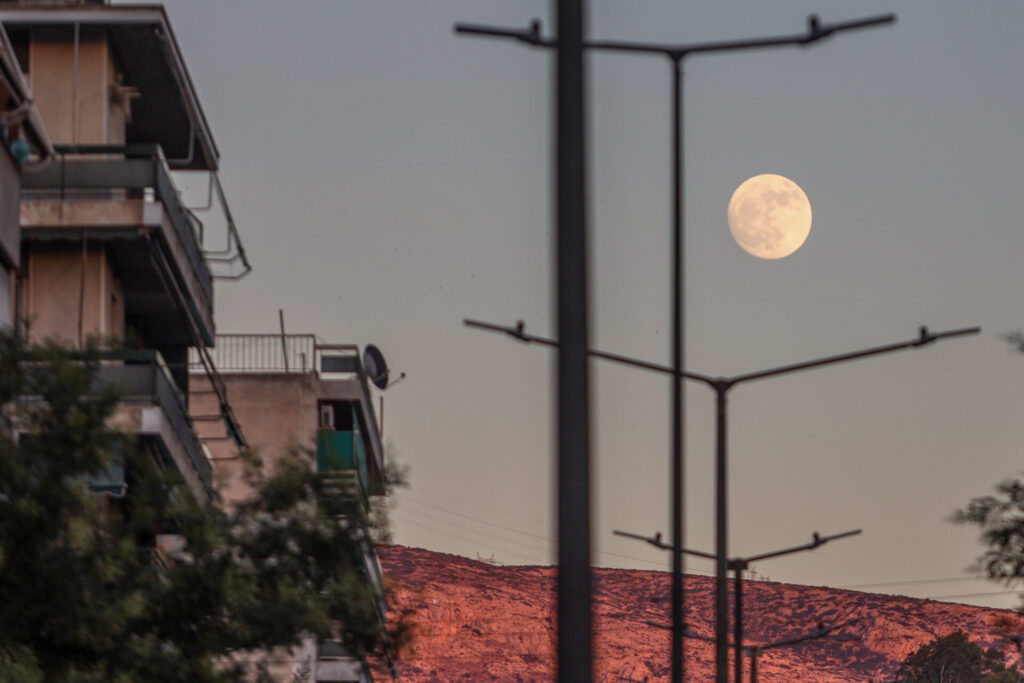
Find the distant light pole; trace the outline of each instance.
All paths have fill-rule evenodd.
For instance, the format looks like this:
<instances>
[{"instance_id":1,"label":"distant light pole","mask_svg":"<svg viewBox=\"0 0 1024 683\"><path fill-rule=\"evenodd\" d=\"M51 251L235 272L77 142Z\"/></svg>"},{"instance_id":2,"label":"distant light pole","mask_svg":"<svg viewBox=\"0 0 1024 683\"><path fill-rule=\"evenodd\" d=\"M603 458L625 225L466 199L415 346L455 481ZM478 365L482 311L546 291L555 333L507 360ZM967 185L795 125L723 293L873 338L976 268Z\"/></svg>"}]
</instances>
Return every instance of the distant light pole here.
<instances>
[{"instance_id":1,"label":"distant light pole","mask_svg":"<svg viewBox=\"0 0 1024 683\"><path fill-rule=\"evenodd\" d=\"M734 681L741 681L743 668L742 659L743 637L743 571L747 570L752 563L799 552L814 550L830 541L862 534L861 528L828 536L820 536L817 531L813 533L811 542L797 546L746 557L735 557L727 561L728 568L734 572L734 614L733 623L734 629L733 644L736 649L734 659ZM620 536L643 541L660 549L673 551L673 546L663 543L660 532L650 537L624 531L616 530L612 533ZM679 552L712 560L718 559L713 554L684 548Z\"/></svg>"},{"instance_id":2,"label":"distant light pole","mask_svg":"<svg viewBox=\"0 0 1024 683\"><path fill-rule=\"evenodd\" d=\"M728 391L744 383L903 350L919 348L942 339L980 333L980 326L935 333L930 332L927 327L920 326L918 338L903 342L880 346L730 377L716 377L690 372L680 372L673 368L621 355L588 349L588 355L617 363L701 382L713 389L716 395L716 548L714 557L716 565L716 682L728 683L727 538L727 481L726 412ZM520 341L558 347L558 341L525 333L525 325L521 321L513 328L472 320L464 320L467 326L504 333ZM673 548L683 548L673 543Z\"/></svg>"},{"instance_id":3,"label":"distant light pole","mask_svg":"<svg viewBox=\"0 0 1024 683\"><path fill-rule=\"evenodd\" d=\"M828 627L820 623L818 625L816 631L805 635L757 646L749 646L744 648L751 658L751 666L750 683L757 683L758 679L758 671L757 669L758 659L761 653L766 650L790 646L805 642L822 638L834 631L858 621L855 619Z\"/></svg>"},{"instance_id":4,"label":"distant light pole","mask_svg":"<svg viewBox=\"0 0 1024 683\"><path fill-rule=\"evenodd\" d=\"M737 649L737 657L742 649L751 657L751 668L750 683L757 683L758 676L757 665L759 655L765 650L773 649L795 645L800 643L823 638L834 631L859 621L859 619L852 619L826 628L822 622L818 624L816 630L808 634L765 644L757 646L747 646L737 647L737 643L731 643L730 646ZM701 635L691 631L684 629L682 634L686 637L714 643L716 639ZM672 628L668 626L648 621L647 625L665 629Z\"/></svg>"},{"instance_id":5,"label":"distant light pole","mask_svg":"<svg viewBox=\"0 0 1024 683\"><path fill-rule=\"evenodd\" d=\"M582 48L665 56L670 60L672 83L672 329L671 355L674 379L672 386L672 490L671 495L673 543L676 548L684 547L684 512L683 508L684 470L684 395L682 383L684 372L684 245L683 119L682 62L688 55L789 46L807 46L843 31L874 27L895 22L897 16L889 14L844 22L823 24L817 15L808 16L807 33L759 38L684 44L647 43L624 41L582 41ZM559 48L559 39L541 36L541 22L535 19L526 30L466 24L455 24L456 34L512 39L534 47ZM683 620L683 570L681 554L676 552L673 556L672 579L672 622L681 624ZM681 683L683 670L682 633L677 629L672 636L672 683ZM580 33L562 38L568 49L575 54L580 48ZM726 671L720 664L717 674L719 683L725 683ZM565 57L564 50L558 48L560 69ZM571 348L578 352L578 339L574 333ZM719 650L719 659L725 660L727 653L723 646ZM564 322L560 315L559 324L561 334ZM560 267L560 293L563 280ZM559 20L563 18L560 1ZM562 110L560 104L558 112L561 122Z\"/></svg>"}]
</instances>

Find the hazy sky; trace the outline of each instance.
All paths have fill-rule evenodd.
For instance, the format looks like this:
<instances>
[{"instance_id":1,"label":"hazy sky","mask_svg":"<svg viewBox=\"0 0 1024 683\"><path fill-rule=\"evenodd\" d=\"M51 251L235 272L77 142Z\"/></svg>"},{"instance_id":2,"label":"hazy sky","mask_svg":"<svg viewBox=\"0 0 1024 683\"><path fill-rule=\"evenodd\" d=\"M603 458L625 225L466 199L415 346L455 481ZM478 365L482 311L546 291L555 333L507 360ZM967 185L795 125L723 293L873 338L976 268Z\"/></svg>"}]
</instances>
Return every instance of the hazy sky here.
<instances>
[{"instance_id":1,"label":"hazy sky","mask_svg":"<svg viewBox=\"0 0 1024 683\"><path fill-rule=\"evenodd\" d=\"M980 550L975 530L949 524L950 512L1021 469L1024 427L1024 360L996 336L1021 325L1024 79L1022 2L867 1L592 1L590 36L676 43L800 32L810 11L831 22L895 10L896 26L842 35L812 48L695 57L686 62L687 365L700 373L729 375L911 338L922 323L936 330L981 325L984 334L919 350L739 387L730 401L731 555L749 555L805 542L812 533L864 528L862 536L755 568L772 579L838 586L962 576ZM518 44L454 37L457 21L518 26L549 15L548 3L447 0L281 2L168 0L168 11L223 156L221 177L256 270L240 283L218 283L216 309L220 332L274 331L282 307L291 332L315 332L331 342L377 343L408 379L386 393L385 433L412 474L394 517L397 542L510 563L550 563L552 555L552 353L461 326L464 316L511 324L521 318L537 334L552 334L551 55ZM669 360L670 69L661 58L602 54L589 59L593 345L663 363ZM613 529L668 533L670 382L663 376L594 364L595 563L605 566L667 568L667 556L610 534ZM780 261L757 261L734 244L725 221L727 200L742 180L765 171L788 176L803 187L813 205L814 225L803 249ZM713 551L713 393L699 385L687 389L688 546ZM908 595L941 596L1002 590L982 581L878 587ZM1011 593L963 599L1003 607L1017 603Z\"/></svg>"}]
</instances>

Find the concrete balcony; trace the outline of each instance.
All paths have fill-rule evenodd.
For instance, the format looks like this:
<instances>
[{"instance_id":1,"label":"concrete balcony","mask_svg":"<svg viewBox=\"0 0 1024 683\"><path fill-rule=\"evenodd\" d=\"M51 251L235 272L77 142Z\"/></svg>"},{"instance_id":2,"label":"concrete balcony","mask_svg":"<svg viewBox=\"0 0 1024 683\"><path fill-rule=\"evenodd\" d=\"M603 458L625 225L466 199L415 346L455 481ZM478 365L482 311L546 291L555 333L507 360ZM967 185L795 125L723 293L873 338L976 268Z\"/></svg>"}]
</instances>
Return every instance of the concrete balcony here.
<instances>
[{"instance_id":1,"label":"concrete balcony","mask_svg":"<svg viewBox=\"0 0 1024 683\"><path fill-rule=\"evenodd\" d=\"M195 220L180 197L160 148L152 144L123 147L99 146L58 149L61 153L50 165L23 174L20 219L23 243L83 241L108 244L124 283L127 313L154 331L153 336L168 345L193 345L197 335L207 344L213 344L215 332L213 317L213 278L204 255Z\"/></svg>"},{"instance_id":2,"label":"concrete balcony","mask_svg":"<svg viewBox=\"0 0 1024 683\"><path fill-rule=\"evenodd\" d=\"M100 367L95 381L98 388L111 386L119 393L120 402L113 418L114 426L127 432L136 434L157 447L159 455L175 467L197 500L205 503L211 499L213 488L212 468L206 453L197 436L187 410L184 396L173 380L169 370L157 351L139 351L117 354L116 360L107 361Z\"/></svg>"}]
</instances>

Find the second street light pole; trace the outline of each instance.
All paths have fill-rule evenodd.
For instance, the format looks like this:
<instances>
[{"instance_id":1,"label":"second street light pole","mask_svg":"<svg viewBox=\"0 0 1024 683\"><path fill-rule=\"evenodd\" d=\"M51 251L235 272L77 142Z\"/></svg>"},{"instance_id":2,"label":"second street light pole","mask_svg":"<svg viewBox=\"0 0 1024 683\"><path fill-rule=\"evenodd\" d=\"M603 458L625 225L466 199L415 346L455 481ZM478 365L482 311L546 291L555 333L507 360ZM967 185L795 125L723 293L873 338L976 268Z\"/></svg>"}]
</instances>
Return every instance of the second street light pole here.
<instances>
[{"instance_id":1,"label":"second street light pole","mask_svg":"<svg viewBox=\"0 0 1024 683\"><path fill-rule=\"evenodd\" d=\"M728 683L727 562L727 480L726 409L728 392L740 384L883 354L922 347L943 339L980 333L980 327L965 328L934 333L921 325L918 338L905 341L773 368L731 377L717 377L684 371L678 374L673 368L616 354L593 350L588 351L588 355L634 367L679 376L704 383L716 392L716 595L716 682ZM513 328L465 319L465 325L505 333L522 342L533 342L553 347L559 347L558 341L526 333L522 321ZM681 633L681 623L677 629Z\"/></svg>"}]
</instances>

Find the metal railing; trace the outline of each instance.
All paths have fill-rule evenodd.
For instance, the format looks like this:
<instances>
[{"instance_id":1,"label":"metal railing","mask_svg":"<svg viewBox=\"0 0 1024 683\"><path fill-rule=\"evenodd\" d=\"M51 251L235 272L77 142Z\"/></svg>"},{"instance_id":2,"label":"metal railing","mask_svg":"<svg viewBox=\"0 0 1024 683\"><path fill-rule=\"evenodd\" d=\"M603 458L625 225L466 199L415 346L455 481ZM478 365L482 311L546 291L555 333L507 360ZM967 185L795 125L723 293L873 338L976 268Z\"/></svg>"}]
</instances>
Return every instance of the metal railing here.
<instances>
[{"instance_id":1,"label":"metal railing","mask_svg":"<svg viewBox=\"0 0 1024 683\"><path fill-rule=\"evenodd\" d=\"M220 373L293 373L326 372L351 373L362 377L364 374L358 352L358 346L353 344L320 344L314 334L268 334L217 334L215 346L208 349L213 363ZM198 359L194 350L190 356L190 366L194 368ZM325 365L324 358L329 359Z\"/></svg>"},{"instance_id":2,"label":"metal railing","mask_svg":"<svg viewBox=\"0 0 1024 683\"><path fill-rule=\"evenodd\" d=\"M112 386L118 391L121 401L125 403L141 402L154 403L160 407L188 455L191 463L206 488L212 492L213 486L211 464L205 454L186 406L186 401L182 390L176 385L168 368L159 352L154 350L145 350L103 354L103 359L120 361L124 364L102 364L97 373L95 381L97 389Z\"/></svg>"},{"instance_id":3,"label":"metal railing","mask_svg":"<svg viewBox=\"0 0 1024 683\"><path fill-rule=\"evenodd\" d=\"M132 145L122 146L100 145L55 146L57 156L53 163L41 168L27 171L23 175L23 193L26 198L87 198L110 197L112 192L137 193L140 197L150 190L163 205L175 234L208 301L213 301L212 275L206 262L196 224L172 181L166 161L159 145Z\"/></svg>"},{"instance_id":4,"label":"metal railing","mask_svg":"<svg viewBox=\"0 0 1024 683\"><path fill-rule=\"evenodd\" d=\"M209 350L215 365L221 373L239 372L254 373L310 372L316 370L317 344L315 334L217 334L215 346Z\"/></svg>"}]
</instances>

